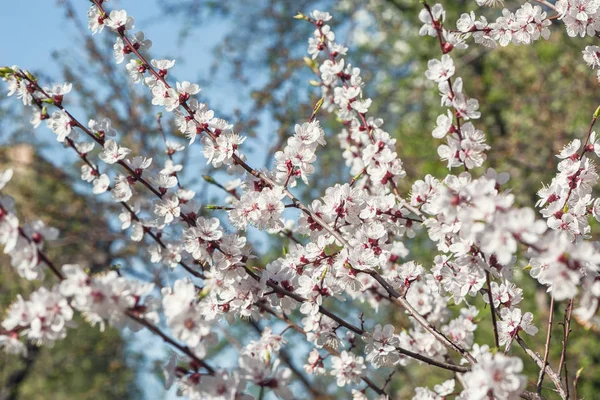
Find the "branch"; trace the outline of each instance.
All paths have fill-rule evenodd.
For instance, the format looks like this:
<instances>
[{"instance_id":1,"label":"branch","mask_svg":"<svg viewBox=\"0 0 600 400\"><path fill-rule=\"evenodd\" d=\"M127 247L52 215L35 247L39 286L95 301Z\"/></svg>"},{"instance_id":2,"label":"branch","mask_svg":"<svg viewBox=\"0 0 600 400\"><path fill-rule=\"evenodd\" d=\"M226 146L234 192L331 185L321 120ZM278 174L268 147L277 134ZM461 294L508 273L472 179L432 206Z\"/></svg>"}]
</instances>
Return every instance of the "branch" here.
<instances>
[{"instance_id":1,"label":"branch","mask_svg":"<svg viewBox=\"0 0 600 400\"><path fill-rule=\"evenodd\" d=\"M547 365L550 347L553 320L554 304L554 298L552 295L550 305L548 321L547 335L545 345L543 364L545 366ZM545 368L541 368L536 388L537 393L541 394L542 385L545 373Z\"/></svg>"},{"instance_id":2,"label":"branch","mask_svg":"<svg viewBox=\"0 0 600 400\"><path fill-rule=\"evenodd\" d=\"M543 360L539 356L539 355L529 348L522 338L517 334L516 339L515 339L520 346L527 354L538 366L540 369L544 369L546 374L548 375L553 382L555 386L557 391L561 398L566 400L568 398L566 393L562 385L560 377L557 373L553 371L549 365L544 365Z\"/></svg>"},{"instance_id":3,"label":"branch","mask_svg":"<svg viewBox=\"0 0 600 400\"><path fill-rule=\"evenodd\" d=\"M569 385L567 365L566 357L568 340L571 331L570 327L571 319L573 308L574 301L572 298L569 303L565 312L563 327L563 331L564 333L563 337L561 355L559 364L558 369L558 375L560 376L564 366L565 376L565 384L566 394L569 398Z\"/></svg>"},{"instance_id":4,"label":"branch","mask_svg":"<svg viewBox=\"0 0 600 400\"><path fill-rule=\"evenodd\" d=\"M290 357L283 348L279 352L279 357L290 369L299 379L307 390L312 394L314 398L321 399L323 395L320 391L313 387L307 376L298 369L294 365ZM256 321L250 319L249 324L260 334L262 334L262 330Z\"/></svg>"},{"instance_id":5,"label":"branch","mask_svg":"<svg viewBox=\"0 0 600 400\"><path fill-rule=\"evenodd\" d=\"M440 332L421 315L418 312L413 306L385 281L385 279L375 272L371 271L361 271L370 275L381 284L381 285L392 297L392 301L406 309L411 316L422 326L439 341L447 347L459 353L464 358L468 360L472 364L476 363L475 358L466 350L457 344L453 342Z\"/></svg>"},{"instance_id":6,"label":"branch","mask_svg":"<svg viewBox=\"0 0 600 400\"><path fill-rule=\"evenodd\" d=\"M203 367L211 374L212 374L216 371L203 360L199 358L186 346L180 344L160 330L160 329L137 315L131 310L126 310L124 314L133 320L149 329L152 332L160 337L166 342L170 344L188 356L193 360ZM43 252L38 249L38 254L60 281L65 280L64 276L54 264ZM23 230L19 226L19 232L28 242L36 244L33 240L24 234ZM0 203L0 209L3 213L7 211Z\"/></svg>"},{"instance_id":7,"label":"branch","mask_svg":"<svg viewBox=\"0 0 600 400\"><path fill-rule=\"evenodd\" d=\"M488 298L491 312L493 327L495 344L497 348L500 348L498 331L496 314L494 305L493 301L493 297L491 285L490 274L486 269L485 273L486 277L486 281L488 288Z\"/></svg>"},{"instance_id":8,"label":"branch","mask_svg":"<svg viewBox=\"0 0 600 400\"><path fill-rule=\"evenodd\" d=\"M463 367L433 359L400 347L395 348L402 354L428 364L452 371L463 373L471 370L467 367ZM318 311L327 316L338 323L338 324L355 333L362 336L366 333L366 331L353 325L321 306L320 306ZM304 298L286 290L274 283L269 281L267 284L276 292L292 298L297 301L302 302L307 301ZM275 316L290 324L294 323L286 316L277 314L273 314L274 310L268 312ZM293 328L302 333L304 333L303 329L299 327L295 328L293 324ZM257 277L252 271L248 273ZM259 306L264 308L264 305Z\"/></svg>"}]
</instances>

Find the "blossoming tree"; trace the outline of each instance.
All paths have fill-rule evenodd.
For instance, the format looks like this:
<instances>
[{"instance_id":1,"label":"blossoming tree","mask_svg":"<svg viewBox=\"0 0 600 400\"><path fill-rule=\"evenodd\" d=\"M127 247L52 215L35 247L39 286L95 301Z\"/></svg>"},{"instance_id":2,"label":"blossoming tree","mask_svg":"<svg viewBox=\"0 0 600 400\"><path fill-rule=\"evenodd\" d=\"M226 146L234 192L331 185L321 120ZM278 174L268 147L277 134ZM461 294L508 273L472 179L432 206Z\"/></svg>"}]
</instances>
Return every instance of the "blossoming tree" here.
<instances>
[{"instance_id":1,"label":"blossoming tree","mask_svg":"<svg viewBox=\"0 0 600 400\"><path fill-rule=\"evenodd\" d=\"M184 273L185 277L164 285L137 280L112 268L95 275L79 264L58 265L44 252L58 233L41 222L21 224L15 203L7 196L0 197L0 241L20 276L33 281L51 273L57 282L13 301L1 324L0 345L8 354L26 352L25 340L41 347L66 338L75 312L102 331L106 324L135 331L145 330L174 348L165 365L166 386L176 385L180 394L193 398L243 399L276 396L284 399L326 396L331 388L314 384L313 375L327 376L354 399L399 397L389 388L395 370L422 364L440 376L437 386L416 388L414 399L502 399L577 398L577 374L566 366L572 317L589 326L598 326L600 252L589 222L600 219L600 201L591 190L598 181L594 158L600 155L600 144L593 129L600 111L590 104L589 130L562 148L555 177L539 190L538 210L516 207L507 173L484 168L488 152L493 151L476 122L481 116L478 100L468 95L452 55L468 48L527 45L550 37L552 24L564 24L569 36L595 36L600 29L600 2L588 0L539 1L501 10L492 22L472 11L448 22L443 5L424 2L419 17L424 44L439 47L439 57L429 61L423 76L436 85L445 111L438 116L431 136L442 141L436 152L449 173L443 177L408 177L384 121L369 111L373 101L364 94L365 82L345 46L336 41L330 13L315 10L309 14L298 13L295 18L315 27L308 41L308 56L321 97L310 116L299 122L276 154L269 170L251 166L243 149L246 137L207 105L195 99L201 87L188 81L174 82L169 77L176 60L149 58L150 41L142 31L134 31L134 19L124 10L108 10L103 0L94 0L87 17L90 32L114 35L114 59L134 83L146 87L156 108L166 111L186 141L189 152L202 153L208 164L240 179L233 185L206 178L223 190L223 204L201 206L178 177L186 166L178 163L177 153L187 147L165 134L164 146L169 158L161 166L153 163L152 154L132 154L106 117L81 121L65 103L73 85L66 83L47 86L27 70L14 66L0 69L9 93L31 109L33 127L46 123L66 149L81 158L81 177L96 195L109 197L121 207L120 222L132 240L147 248L149 262ZM315 160L324 145L341 151L349 171L348 179L328 187L322 196L305 204L295 192L299 186L308 186L316 173ZM513 277L523 270L547 290L550 301L549 321L542 321L520 305L525 295ZM262 331L259 339L238 343L235 363L224 363L225 355L213 354L220 332L240 320ZM291 245L264 267L259 265L246 233L250 227L289 238ZM553 308L566 304L560 363L549 364ZM431 242L431 258L426 266L411 260L410 238L424 231ZM299 343L288 338L295 330L311 348L304 360L304 372L294 366ZM336 136L320 127L319 115L332 112L342 122ZM487 312L494 334L490 343L481 342L476 334L483 314ZM586 46L582 58L591 68L600 68L600 46ZM406 325L392 324L379 309L406 314ZM11 181L12 169L0 175L0 190ZM524 362L537 365L535 376L524 375ZM479 7L501 5L500 0L476 0ZM292 392L289 385L295 379L303 384L302 392ZM399 183L411 179L411 191L402 194ZM373 311L366 317L351 306L360 305ZM285 210L296 210L296 220L284 220ZM547 335L537 334L542 324Z\"/></svg>"}]
</instances>

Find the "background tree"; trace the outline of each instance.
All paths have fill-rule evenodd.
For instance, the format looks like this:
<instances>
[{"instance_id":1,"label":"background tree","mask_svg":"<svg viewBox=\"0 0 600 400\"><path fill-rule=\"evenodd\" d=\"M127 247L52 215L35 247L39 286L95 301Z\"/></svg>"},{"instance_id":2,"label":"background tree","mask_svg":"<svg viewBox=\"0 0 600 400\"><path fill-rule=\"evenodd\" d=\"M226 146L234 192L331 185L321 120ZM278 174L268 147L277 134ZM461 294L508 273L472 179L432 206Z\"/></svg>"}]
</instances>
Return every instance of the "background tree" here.
<instances>
[{"instance_id":1,"label":"background tree","mask_svg":"<svg viewBox=\"0 0 600 400\"><path fill-rule=\"evenodd\" d=\"M0 357L0 400L30 399L90 399L139 398L140 393L135 378L136 373L131 362L136 356L127 350L126 343L116 330L109 328L104 332L90 326L81 317L75 320L79 327L67 340L59 342L52 348L28 345L28 354L22 358ZM4 146L0 152L0 169L10 165L15 172L15 183L9 190L10 195L20 203L24 221L37 219L37 215L43 215L46 223L62 230L62 238L49 253L53 257L69 262L85 262L94 273L108 269L115 260L127 253L126 249L116 252L110 250L117 237L103 229L89 230L90 226L105 227L106 221L102 216L102 208L98 203L77 194L70 185L71 179L37 154L34 148L28 145ZM23 280L10 266L10 259L2 253L0 263L5 267L0 270L0 314L5 315L4 306L9 304L19 294L27 296L42 283Z\"/></svg>"}]
</instances>

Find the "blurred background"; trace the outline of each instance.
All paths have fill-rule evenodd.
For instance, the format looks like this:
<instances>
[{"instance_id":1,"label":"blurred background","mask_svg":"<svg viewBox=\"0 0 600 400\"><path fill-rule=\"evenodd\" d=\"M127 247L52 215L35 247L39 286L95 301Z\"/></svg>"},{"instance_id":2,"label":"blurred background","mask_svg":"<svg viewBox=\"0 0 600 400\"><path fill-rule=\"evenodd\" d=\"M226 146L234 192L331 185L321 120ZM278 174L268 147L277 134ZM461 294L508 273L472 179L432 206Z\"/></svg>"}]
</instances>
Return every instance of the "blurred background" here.
<instances>
[{"instance_id":1,"label":"blurred background","mask_svg":"<svg viewBox=\"0 0 600 400\"><path fill-rule=\"evenodd\" d=\"M307 83L315 77L303 60L313 25L291 19L298 10L308 14L315 9L331 11L337 40L350 48L346 61L361 69L367 83L366 92L373 100L372 115L385 119L384 128L397 138L398 150L408 174L399 190L408 195L411 183L429 173L441 179L448 172L437 157L438 141L430 135L441 109L437 89L423 77L427 60L440 57L437 40L418 36L420 3L413 0L334 1L278 0L133 0L108 2L109 9L125 8L135 19L136 30L142 30L153 43L149 57L177 59L170 78L200 84L200 99L235 126L236 131L250 137L243 146L252 166L269 168L272 156L293 133L293 126L308 119L321 92ZM550 182L556 167L555 155L573 137L583 138L593 112L600 103L595 75L580 57L587 39L569 38L557 23L550 39L529 46L488 49L470 43L470 49L451 52L468 94L480 101L482 117L475 125L484 131L491 148L486 166L510 173L513 191L520 206L532 206L542 182ZM158 108L152 107L147 89L130 83L124 64L115 65L112 52L113 34L91 35L87 28L87 1L33 1L13 3L0 14L0 64L30 69L42 83L73 82L73 92L66 97L66 105L81 120L110 117L121 141L135 153L154 156L154 164L162 164L167 156L157 122ZM106 195L92 196L90 185L80 182L80 161L55 140L54 134L43 126L34 131L28 121L30 116L17 99L1 97L0 102L0 168L13 167L16 176L6 190L15 198L22 222L39 218L61 230L61 238L47 247L57 264L80 262L95 273L119 265L124 274L165 285L182 275L150 262L143 245L130 241L118 222L119 207ZM0 357L0 399L142 399L175 398L173 390L165 392L161 368L168 351L149 335L109 330L102 333L80 320L66 340L51 348L30 348L27 358ZM577 326L570 340L569 371L583 367L578 385L580 397L593 398L600 389L600 340L598 332ZM308 187L295 189L305 201L320 196L331 183L349 180L336 140L342 125L322 111L320 115L330 145L320 150L317 171ZM185 188L194 189L201 204L222 204L223 193L201 177L207 173L223 185L234 178L208 169L198 144L177 155L185 168L181 178ZM534 313L539 330L535 351L543 352L549 297L526 273L517 278L526 295L523 309ZM415 365L397 370L390 384L398 398L412 398L415 386L432 385L450 378ZM258 337L263 325L239 320L230 326L213 352L225 366L235 363L235 341ZM26 282L19 278L5 258L0 258L0 316L18 293L28 294L43 282ZM295 389L301 399L313 397L302 378L321 390L320 398L335 398L336 388L302 373L308 346L301 346L287 360L296 370ZM288 240L250 230L247 235L255 247L260 266L279 256ZM455 0L443 2L451 26L463 12L474 10L495 20L500 10L478 8L474 1ZM411 258L429 267L436 252L423 231L407 245ZM475 337L478 342L493 343L486 314ZM162 119L169 139L185 143L166 114ZM514 345L512 352L524 358L527 376L536 377L537 367ZM560 340L555 340L549 359L555 366L560 355ZM381 316L402 326L403 313ZM302 337L293 332L285 333L288 341L302 342ZM565 304L556 308L555 321L562 321ZM364 306L366 321L374 319L373 311ZM554 338L562 337L562 326L555 324ZM506 7L515 8L522 2L506 1ZM548 399L556 396L549 390L543 391Z\"/></svg>"}]
</instances>

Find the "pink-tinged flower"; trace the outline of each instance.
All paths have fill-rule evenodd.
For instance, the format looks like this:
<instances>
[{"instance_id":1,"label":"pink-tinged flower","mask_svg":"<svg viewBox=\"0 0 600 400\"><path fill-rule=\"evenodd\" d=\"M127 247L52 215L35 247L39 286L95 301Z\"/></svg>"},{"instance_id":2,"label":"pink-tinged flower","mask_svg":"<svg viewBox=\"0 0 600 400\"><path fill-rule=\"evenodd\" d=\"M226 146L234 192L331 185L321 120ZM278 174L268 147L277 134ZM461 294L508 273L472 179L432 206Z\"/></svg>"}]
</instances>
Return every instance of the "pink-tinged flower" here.
<instances>
[{"instance_id":1,"label":"pink-tinged flower","mask_svg":"<svg viewBox=\"0 0 600 400\"><path fill-rule=\"evenodd\" d=\"M100 176L96 178L93 182L93 193L96 194L101 194L105 192L107 192L106 191L110 185L110 178L105 174L101 174Z\"/></svg>"},{"instance_id":2,"label":"pink-tinged flower","mask_svg":"<svg viewBox=\"0 0 600 400\"><path fill-rule=\"evenodd\" d=\"M105 20L105 24L110 28L116 31L124 31L133 29L134 25L134 19L130 16L128 16L126 10L112 10L109 15L108 19Z\"/></svg>"},{"instance_id":3,"label":"pink-tinged flower","mask_svg":"<svg viewBox=\"0 0 600 400\"><path fill-rule=\"evenodd\" d=\"M70 116L63 110L58 110L53 113L50 118L46 121L47 125L57 136L57 141L64 142L66 137L71 133L72 129L72 121Z\"/></svg>"},{"instance_id":4,"label":"pink-tinged flower","mask_svg":"<svg viewBox=\"0 0 600 400\"><path fill-rule=\"evenodd\" d=\"M366 366L364 364L364 359L346 351L342 351L339 356L334 356L332 359L332 366L331 375L336 377L337 386L342 387L352 383L359 383L364 371L366 370Z\"/></svg>"},{"instance_id":5,"label":"pink-tinged flower","mask_svg":"<svg viewBox=\"0 0 600 400\"><path fill-rule=\"evenodd\" d=\"M131 151L130 149L124 147L120 147L114 140L107 140L104 145L103 150L99 155L99 158L103 161L108 164L113 164L125 158Z\"/></svg>"},{"instance_id":6,"label":"pink-tinged flower","mask_svg":"<svg viewBox=\"0 0 600 400\"><path fill-rule=\"evenodd\" d=\"M420 11L419 15L419 19L423 24L419 31L419 35L424 36L430 36L435 37L437 33L437 29L439 29L445 20L446 13L441 4L435 4L431 9L431 15L428 10L424 8Z\"/></svg>"},{"instance_id":7,"label":"pink-tinged flower","mask_svg":"<svg viewBox=\"0 0 600 400\"><path fill-rule=\"evenodd\" d=\"M102 32L104 28L106 19L104 15L101 14L98 8L93 4L88 11L88 29L94 34Z\"/></svg>"},{"instance_id":8,"label":"pink-tinged flower","mask_svg":"<svg viewBox=\"0 0 600 400\"><path fill-rule=\"evenodd\" d=\"M453 76L455 71L455 67L452 59L448 54L444 54L440 60L435 59L429 60L428 65L428 69L425 73L425 75L428 79L433 81L438 82L446 81Z\"/></svg>"}]
</instances>

